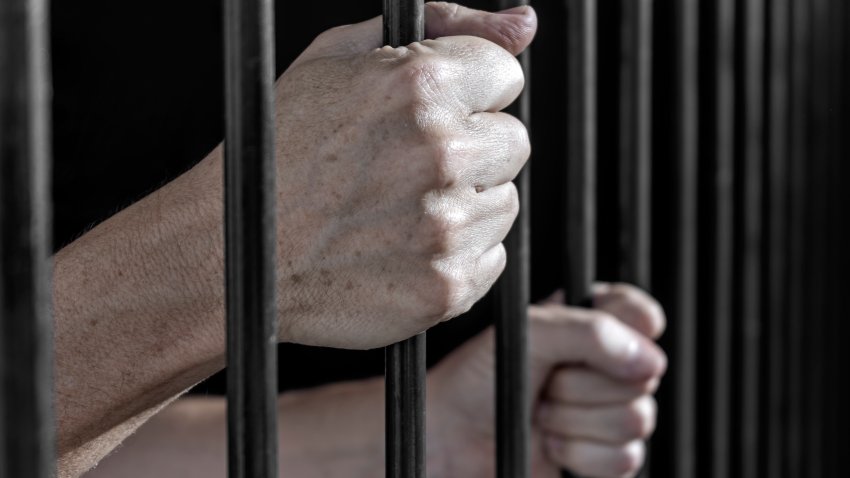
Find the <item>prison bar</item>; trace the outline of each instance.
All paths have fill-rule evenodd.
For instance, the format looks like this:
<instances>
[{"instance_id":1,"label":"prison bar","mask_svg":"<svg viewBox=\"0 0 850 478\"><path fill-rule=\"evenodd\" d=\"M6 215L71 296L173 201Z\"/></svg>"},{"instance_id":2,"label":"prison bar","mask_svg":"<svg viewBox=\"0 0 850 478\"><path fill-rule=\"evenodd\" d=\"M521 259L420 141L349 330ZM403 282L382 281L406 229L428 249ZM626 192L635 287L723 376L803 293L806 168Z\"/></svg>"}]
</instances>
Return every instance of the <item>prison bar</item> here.
<instances>
[{"instance_id":1,"label":"prison bar","mask_svg":"<svg viewBox=\"0 0 850 478\"><path fill-rule=\"evenodd\" d=\"M275 207L274 98L273 93L274 59L273 5L271 0L224 0L225 103L226 127L224 166L225 172L225 261L226 268L228 469L229 478L269 478L277 476L277 322L275 296L275 252L276 242Z\"/></svg>"},{"instance_id":2,"label":"prison bar","mask_svg":"<svg viewBox=\"0 0 850 478\"><path fill-rule=\"evenodd\" d=\"M809 121L808 100L808 75L809 67L807 63L809 39L809 2L792 2L791 17L790 78L791 82L789 156L789 250L790 254L789 273L789 312L792 317L804 317L807 313L805 292L806 288L805 267L807 252L804 233L805 229L806 163L808 159L808 125ZM803 367L803 324L798 320L789 320L788 325L788 355L789 367L787 380L788 406L787 454L784 466L789 477L804 475L803 462L804 421L803 412L803 378L805 374Z\"/></svg>"},{"instance_id":3,"label":"prison bar","mask_svg":"<svg viewBox=\"0 0 850 478\"><path fill-rule=\"evenodd\" d=\"M47 2L43 0L4 0L0 5L0 141L0 304L0 443L0 477L17 477L47 478L55 476L54 425L52 410L52 369L53 363L50 273L49 269L50 217L50 103Z\"/></svg>"},{"instance_id":4,"label":"prison bar","mask_svg":"<svg viewBox=\"0 0 850 478\"><path fill-rule=\"evenodd\" d=\"M734 205L733 199L735 120L735 87L734 83L735 53L734 47L736 15L735 0L720 0L703 5L711 11L709 22L712 50L710 83L711 91L706 93L712 103L701 110L708 123L703 128L710 131L705 147L710 153L701 172L706 175L709 230L701 236L706 238L704 272L712 281L705 286L708 291L705 310L707 314L704 321L710 331L711 379L709 423L710 438L707 442L710 458L707 462L712 478L730 477L730 444L728 438L732 432L731 406L732 356L731 349L733 321L732 292L733 263Z\"/></svg>"},{"instance_id":5,"label":"prison bar","mask_svg":"<svg viewBox=\"0 0 850 478\"><path fill-rule=\"evenodd\" d=\"M425 478L425 398L426 376L426 334L422 333L404 341L387 347L385 351L385 404L386 478ZM384 0L383 31L384 44L397 47L424 40L424 0Z\"/></svg>"},{"instance_id":6,"label":"prison bar","mask_svg":"<svg viewBox=\"0 0 850 478\"><path fill-rule=\"evenodd\" d=\"M596 11L597 6L595 0L566 0L567 88L567 149L564 205L567 216L564 222L566 229L562 236L562 282L567 304L589 306L592 302L592 285L596 275L596 123L597 64ZM566 478L573 475L564 470L561 475Z\"/></svg>"},{"instance_id":7,"label":"prison bar","mask_svg":"<svg viewBox=\"0 0 850 478\"><path fill-rule=\"evenodd\" d=\"M741 395L735 408L740 412L740 446L736 447L741 476L762 476L758 471L759 444L758 437L759 421L761 372L760 368L762 304L761 274L762 222L762 189L764 114L764 77L765 31L764 27L765 15L764 0L747 0L736 4L740 9L739 17L743 24L741 30L741 67L737 70L740 77L740 100L736 104L744 111L741 116L739 164L740 178L739 203L737 209L740 216L740 227L736 228L738 238L736 264L740 269L736 274L739 278L737 290L739 299L740 369L738 389Z\"/></svg>"},{"instance_id":8,"label":"prison bar","mask_svg":"<svg viewBox=\"0 0 850 478\"><path fill-rule=\"evenodd\" d=\"M653 0L621 0L621 57L619 103L619 132L618 171L620 231L619 278L646 289L650 288L651 272L650 254L651 218L650 196L651 186L651 146L652 48Z\"/></svg>"},{"instance_id":9,"label":"prison bar","mask_svg":"<svg viewBox=\"0 0 850 478\"><path fill-rule=\"evenodd\" d=\"M696 473L696 398L697 350L696 328L697 226L697 203L698 73L699 43L698 2L694 0L676 0L665 4L670 20L672 48L670 55L673 84L667 104L670 132L662 136L667 143L665 150L670 184L663 190L671 195L665 199L672 202L667 208L669 227L665 241L669 248L660 260L667 262L666 290L662 291L669 317L666 339L670 361L665 396L659 398L659 404L667 409L659 415L658 435L669 454L670 459L663 462L653 461L652 474L656 475L656 462L660 476L689 477Z\"/></svg>"},{"instance_id":10,"label":"prison bar","mask_svg":"<svg viewBox=\"0 0 850 478\"><path fill-rule=\"evenodd\" d=\"M764 269L767 280L766 286L768 290L766 306L768 382L766 393L769 400L766 409L763 437L765 441L763 475L781 477L786 447L783 438L787 432L787 390L784 384L788 367L786 329L791 318L788 313L788 235L789 153L789 94L790 0L773 0L769 3L768 26L768 100L768 129L767 152L768 156L766 178L768 208L765 263Z\"/></svg>"},{"instance_id":11,"label":"prison bar","mask_svg":"<svg viewBox=\"0 0 850 478\"><path fill-rule=\"evenodd\" d=\"M519 214L504 242L506 253L506 267L498 283L499 306L496 319L496 477L501 478L525 478L530 476L529 457L531 430L531 409L528 376L528 341L527 332L528 314L531 292L530 264L531 260L530 229L530 165L526 164L515 180L521 206ZM520 119L526 127L530 127L530 88L525 87L517 100L506 111ZM530 83L530 59L528 49L518 56L528 85ZM497 7L501 10L528 4L527 0L499 0Z\"/></svg>"},{"instance_id":12,"label":"prison bar","mask_svg":"<svg viewBox=\"0 0 850 478\"><path fill-rule=\"evenodd\" d=\"M812 34L809 50L811 102L809 159L805 162L809 172L808 202L810 210L808 217L810 224L807 230L809 248L808 275L808 293L807 316L820 318L807 325L807 358L806 386L807 390L805 446L804 451L806 475L823 477L823 425L825 418L823 414L824 379L823 368L825 364L822 344L824 340L824 319L826 311L824 290L826 286L824 265L828 259L825 254L825 234L818 232L827 227L825 188L821 186L826 183L825 168L830 152L829 125L830 111L835 107L830 103L829 86L831 70L830 40L829 36L830 14L829 0L811 0L810 30Z\"/></svg>"}]
</instances>

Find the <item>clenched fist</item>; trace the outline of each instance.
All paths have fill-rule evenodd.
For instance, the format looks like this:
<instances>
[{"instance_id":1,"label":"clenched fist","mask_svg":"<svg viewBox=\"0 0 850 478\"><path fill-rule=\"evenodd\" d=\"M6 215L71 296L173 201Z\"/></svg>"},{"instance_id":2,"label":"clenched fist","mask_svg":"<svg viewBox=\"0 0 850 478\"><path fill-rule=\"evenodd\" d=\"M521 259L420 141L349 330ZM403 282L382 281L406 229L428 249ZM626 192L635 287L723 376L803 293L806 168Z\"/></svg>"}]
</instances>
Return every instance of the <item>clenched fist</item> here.
<instances>
[{"instance_id":1,"label":"clenched fist","mask_svg":"<svg viewBox=\"0 0 850 478\"><path fill-rule=\"evenodd\" d=\"M372 348L404 339L468 310L490 288L505 266L505 251L501 244L520 208L512 181L529 156L527 129L515 118L500 111L517 97L523 86L523 73L514 56L530 42L536 27L534 12L529 7L494 15L450 4L438 3L426 5L427 40L396 48L381 47L381 18L333 29L321 34L277 82L277 139L279 211L281 338L291 342L347 348Z\"/></svg>"}]
</instances>

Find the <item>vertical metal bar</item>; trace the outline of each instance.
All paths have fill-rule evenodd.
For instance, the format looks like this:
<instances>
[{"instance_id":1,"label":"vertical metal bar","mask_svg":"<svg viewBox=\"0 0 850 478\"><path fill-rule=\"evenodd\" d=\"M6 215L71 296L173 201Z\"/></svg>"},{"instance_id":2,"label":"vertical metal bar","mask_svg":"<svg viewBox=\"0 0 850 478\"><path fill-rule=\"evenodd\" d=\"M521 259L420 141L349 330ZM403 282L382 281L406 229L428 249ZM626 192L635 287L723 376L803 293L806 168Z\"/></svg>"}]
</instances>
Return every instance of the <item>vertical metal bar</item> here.
<instances>
[{"instance_id":1,"label":"vertical metal bar","mask_svg":"<svg viewBox=\"0 0 850 478\"><path fill-rule=\"evenodd\" d=\"M673 477L693 477L696 472L696 393L697 353L696 326L697 228L697 157L698 125L698 4L696 0L681 0L674 3L675 59L674 121L675 121L673 175L675 196L674 213L672 225L675 229L672 256L675 265L673 271L670 333L674 341L671 362L676 364L671 368L673 401L667 405L673 407Z\"/></svg>"},{"instance_id":2,"label":"vertical metal bar","mask_svg":"<svg viewBox=\"0 0 850 478\"><path fill-rule=\"evenodd\" d=\"M596 74L597 60L596 27L597 13L595 0L567 0L567 22L566 26L567 56L567 163L565 183L566 229L564 236L563 266L562 270L566 301L575 305L590 305L592 298L591 288L596 274L596 101L597 78ZM571 475L565 471L562 476L567 477Z\"/></svg>"},{"instance_id":3,"label":"vertical metal bar","mask_svg":"<svg viewBox=\"0 0 850 478\"><path fill-rule=\"evenodd\" d=\"M618 154L620 227L619 278L649 290L651 282L651 204L652 54L653 0L620 0L621 25L620 46L619 150ZM651 451L648 445L644 469L641 475L645 478L649 475Z\"/></svg>"},{"instance_id":4,"label":"vertical metal bar","mask_svg":"<svg viewBox=\"0 0 850 478\"><path fill-rule=\"evenodd\" d=\"M784 384L788 367L786 354L787 346L784 332L789 321L787 296L788 274L788 188L789 104L789 43L790 0L771 0L769 11L769 64L768 149L767 178L769 191L768 228L765 271L767 282L768 351L768 401L764 432L766 442L764 454L764 476L781 477L783 469L782 457L786 454L783 438L787 432L787 396Z\"/></svg>"},{"instance_id":5,"label":"vertical metal bar","mask_svg":"<svg viewBox=\"0 0 850 478\"><path fill-rule=\"evenodd\" d=\"M828 230L826 214L825 181L824 171L830 152L829 124L830 112L834 107L829 96L830 67L829 10L829 0L813 0L810 20L812 36L809 52L811 83L811 128L810 147L807 163L809 170L809 198L811 211L808 217L810 226L807 230L809 237L808 309L807 333L807 380L804 388L807 392L805 446L804 453L806 474L810 476L823 476L823 444L822 435L824 418L822 407L823 374L824 356L823 352L825 303L825 265L829 259L825 254L824 240Z\"/></svg>"},{"instance_id":6,"label":"vertical metal bar","mask_svg":"<svg viewBox=\"0 0 850 478\"><path fill-rule=\"evenodd\" d=\"M644 288L649 288L651 279L650 261L651 211L650 205L651 187L651 156L652 46L653 0L621 0L621 50L620 107L619 177L621 229L620 278Z\"/></svg>"},{"instance_id":7,"label":"vertical metal bar","mask_svg":"<svg viewBox=\"0 0 850 478\"><path fill-rule=\"evenodd\" d=\"M226 106L225 175L225 239L227 324L228 400L228 469L230 478L265 478L277 476L277 420L276 416L277 372L276 350L277 336L275 301L275 254L276 236L275 211L274 98L273 94L274 60L273 6L271 0L224 0Z\"/></svg>"},{"instance_id":8,"label":"vertical metal bar","mask_svg":"<svg viewBox=\"0 0 850 478\"><path fill-rule=\"evenodd\" d=\"M592 297L591 288L596 272L596 199L595 195L596 181L596 5L594 0L567 0L568 83L567 88L567 132L568 150L565 188L566 196L565 201L567 213L564 254L563 281L567 303L588 305Z\"/></svg>"},{"instance_id":9,"label":"vertical metal bar","mask_svg":"<svg viewBox=\"0 0 850 478\"><path fill-rule=\"evenodd\" d=\"M415 337L387 347L385 352L386 370L386 478L425 478L425 417L426 335L423 333ZM395 47L424 40L424 0L384 0L383 32L385 44Z\"/></svg>"},{"instance_id":10,"label":"vertical metal bar","mask_svg":"<svg viewBox=\"0 0 850 478\"><path fill-rule=\"evenodd\" d=\"M713 101L706 109L713 108L713 155L711 159L713 167L710 192L712 214L711 221L712 231L708 238L713 248L707 252L711 257L710 274L712 278L711 295L705 307L712 312L709 318L712 328L711 347L712 363L711 390L710 451L707 463L714 478L727 478L730 474L730 449L729 438L732 433L731 408L732 356L732 296L734 211L733 196L735 121L735 93L734 78L735 56L734 42L735 36L735 0L719 0L713 4L713 38L714 54L711 60L712 70Z\"/></svg>"},{"instance_id":11,"label":"vertical metal bar","mask_svg":"<svg viewBox=\"0 0 850 478\"><path fill-rule=\"evenodd\" d=\"M50 166L50 103L47 2L43 0L4 0L0 5L0 141L0 476L46 478L55 476L54 437L52 407L52 345L51 296L49 262L50 212L49 186Z\"/></svg>"},{"instance_id":12,"label":"vertical metal bar","mask_svg":"<svg viewBox=\"0 0 850 478\"><path fill-rule=\"evenodd\" d=\"M806 165L809 160L808 143L809 112L808 108L809 92L808 62L810 35L809 23L810 11L810 2L795 1L791 3L791 81L789 171L789 296L789 317L787 334L788 344L788 370L787 389L789 404L789 420L786 438L787 454L784 461L784 477L793 478L807 475L803 468L803 436L804 426L803 407L804 395L803 338L805 319L808 315L805 292L807 281L805 271L808 253L805 242L806 202Z\"/></svg>"},{"instance_id":13,"label":"vertical metal bar","mask_svg":"<svg viewBox=\"0 0 850 478\"><path fill-rule=\"evenodd\" d=\"M515 181L522 207L515 223L504 242L507 254L507 263L497 289L500 305L496 322L496 419L497 439L496 454L497 478L525 478L530 476L529 459L530 442L531 410L528 376L528 343L527 338L528 306L531 294L530 267L531 256L530 231L530 165L526 164ZM530 127L530 88L526 86L517 101L506 110L520 119L526 126ZM518 57L526 78L526 84L530 84L530 57L527 49ZM499 0L500 10L528 4L527 0Z\"/></svg>"},{"instance_id":14,"label":"vertical metal bar","mask_svg":"<svg viewBox=\"0 0 850 478\"><path fill-rule=\"evenodd\" d=\"M741 206L740 251L740 280L741 370L739 387L742 395L740 404L741 416L740 431L741 447L740 476L758 476L758 424L760 404L761 299L762 189L764 114L764 23L765 17L764 0L746 0L743 6L742 54L743 64L742 100L739 105L744 109L741 144L742 148Z\"/></svg>"}]
</instances>

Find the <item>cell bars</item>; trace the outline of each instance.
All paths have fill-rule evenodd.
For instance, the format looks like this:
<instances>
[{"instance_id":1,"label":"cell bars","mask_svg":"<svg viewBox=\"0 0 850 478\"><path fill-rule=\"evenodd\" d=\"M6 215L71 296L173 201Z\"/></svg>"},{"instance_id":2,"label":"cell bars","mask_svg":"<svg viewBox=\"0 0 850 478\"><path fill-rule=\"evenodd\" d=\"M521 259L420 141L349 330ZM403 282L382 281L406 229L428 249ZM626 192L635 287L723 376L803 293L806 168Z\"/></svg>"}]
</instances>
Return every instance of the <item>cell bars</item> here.
<instances>
[{"instance_id":1,"label":"cell bars","mask_svg":"<svg viewBox=\"0 0 850 478\"><path fill-rule=\"evenodd\" d=\"M848 140L842 129L850 122L850 100L841 87L850 72L850 38L844 28L850 9L839 0L717 0L615 0L619 55L597 56L596 1L565 0L558 32L565 47L565 114L559 120L559 142L566 132L566 175L552 179L567 217L560 235L561 281L568 303L589 305L596 272L596 207L608 209L618 221L616 254L616 277L650 287L667 308L670 327L663 341L671 358L670 373L660 393L659 425L649 472L655 478L842 476L841 398L824 387L843 373L839 360L847 330L839 300L843 265L850 263L843 244L849 233L841 206ZM55 476L49 264L49 97L46 1L8 0L0 3L0 391L0 476L46 478ZM278 475L276 419L275 204L272 0L225 0L226 111L225 176L229 476L270 477ZM498 286L501 307L497 319L497 473L500 478L529 477L530 395L527 382L526 308L530 297L530 175L525 169L516 180L524 208L506 241L509 264ZM424 477L425 339L423 335L387 348L387 477ZM384 41L394 47L423 39L424 6L420 0L385 0ZM614 165L617 194L613 205L596 190L598 144L616 137ZM609 74L616 76L615 115L616 134L600 137L597 80ZM529 88L509 110L530 125ZM519 59L528 76L531 59L526 53ZM500 9L524 4L503 0Z\"/></svg>"},{"instance_id":2,"label":"cell bars","mask_svg":"<svg viewBox=\"0 0 850 478\"><path fill-rule=\"evenodd\" d=\"M50 246L50 151L50 106L47 3L43 0L4 0L0 5L0 140L0 297L0 476L46 478L55 476L54 437L52 410L52 320L50 312L51 289L48 257Z\"/></svg>"},{"instance_id":3,"label":"cell bars","mask_svg":"<svg viewBox=\"0 0 850 478\"><path fill-rule=\"evenodd\" d=\"M225 156L225 263L226 269L228 433L228 471L231 478L275 477L278 473L276 408L277 378L275 288L275 247L276 243L275 202L274 104L273 97L274 63L274 45L272 0L224 0L226 120Z\"/></svg>"}]
</instances>

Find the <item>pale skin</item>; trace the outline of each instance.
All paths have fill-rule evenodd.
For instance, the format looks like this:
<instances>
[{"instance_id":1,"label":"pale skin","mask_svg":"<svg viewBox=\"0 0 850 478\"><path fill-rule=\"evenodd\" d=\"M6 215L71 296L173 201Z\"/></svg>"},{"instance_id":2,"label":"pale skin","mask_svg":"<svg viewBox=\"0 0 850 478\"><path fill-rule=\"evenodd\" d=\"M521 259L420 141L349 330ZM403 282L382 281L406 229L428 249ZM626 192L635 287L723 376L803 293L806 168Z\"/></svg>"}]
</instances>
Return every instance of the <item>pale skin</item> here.
<instances>
[{"instance_id":1,"label":"pale skin","mask_svg":"<svg viewBox=\"0 0 850 478\"><path fill-rule=\"evenodd\" d=\"M649 340L662 332L666 320L656 301L631 285L597 284L595 291L596 310L564 307L557 298L530 308L531 388L534 399L532 429L532 476L536 478L558 478L562 466L584 477L633 477L644 461L644 440L652 432L655 422L655 405L652 395L665 368L665 355ZM383 476L383 382L378 378L283 394L279 397L280 476L304 478L370 478ZM494 476L493 330L488 329L459 348L429 372L427 408L427 469L429 478L490 478ZM85 476L89 478L113 477L140 478L152 477L209 478L226 476L225 403L223 397L183 398L149 421L117 451Z\"/></svg>"},{"instance_id":2,"label":"pale skin","mask_svg":"<svg viewBox=\"0 0 850 478\"><path fill-rule=\"evenodd\" d=\"M441 2L426 7L427 41L398 48L381 47L380 19L333 29L319 36L277 82L278 238L279 341L347 348L375 348L403 339L467 311L492 285L505 265L502 241L518 211L517 193L511 182L529 156L528 136L520 121L500 111L520 93L524 78L514 57L532 42L537 20L529 7L492 15ZM59 477L81 476L184 391L224 367L223 251L221 152L220 146L189 172L112 217L60 251L55 258L56 400ZM637 403L644 423L650 423L646 399L663 370L663 354L648 340L663 328L663 316L654 301L634 291L645 302L609 315L550 305L532 310L534 329L558 328L568 337L596 338L601 351L616 333L655 367L632 376L591 352L583 356L554 353L535 358L538 390L546 383L575 382L593 398L595 388L640 390L616 403ZM338 452L340 459L363 460L364 476L371 476L378 442L366 440L380 419L377 381L334 386L281 397L284 463ZM581 468L609 452L628 454L631 466L639 462L637 435L619 443L589 432L591 425L571 425L560 411L576 406L552 392L553 413L538 415L539 424L548 462ZM429 376L436 433L462 436L448 427L468 409L480 409L443 390L460 389L461 361L450 358ZM220 428L221 403L190 400L163 411L134 441L167 426L196 423L197 443L205 443L204 427ZM472 354L465 361L493 361L482 337L454 354ZM342 423L354 439L309 438L325 425ZM580 362L595 379L561 380L561 365ZM466 461L434 463L435 476L453 476ZM655 330L629 324L631 315L651 317ZM580 445L575 436L586 437L596 445ZM433 451L449 445L437 437ZM581 430L581 435L563 434L567 428ZM364 413L343 414L358 406ZM488 432L480 428L479 444ZM482 371L477 380L491 380ZM491 389L482 384L475 394Z\"/></svg>"}]
</instances>

